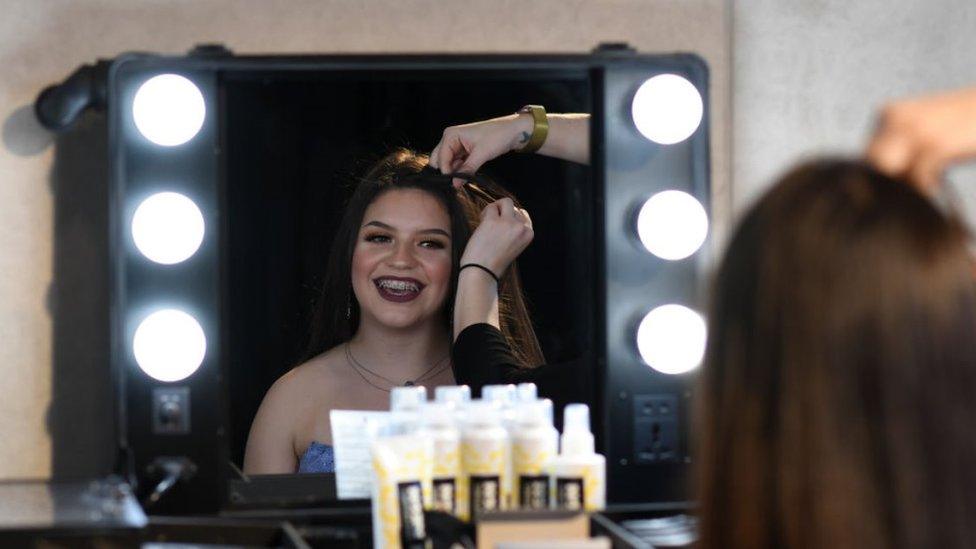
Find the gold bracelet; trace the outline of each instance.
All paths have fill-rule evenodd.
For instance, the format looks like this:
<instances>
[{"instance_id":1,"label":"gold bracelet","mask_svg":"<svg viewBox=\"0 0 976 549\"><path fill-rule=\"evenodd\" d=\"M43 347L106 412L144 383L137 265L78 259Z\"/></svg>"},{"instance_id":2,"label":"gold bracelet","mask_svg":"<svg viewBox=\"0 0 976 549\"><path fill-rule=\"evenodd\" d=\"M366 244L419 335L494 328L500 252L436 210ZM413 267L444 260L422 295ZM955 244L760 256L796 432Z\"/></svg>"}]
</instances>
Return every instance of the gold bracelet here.
<instances>
[{"instance_id":1,"label":"gold bracelet","mask_svg":"<svg viewBox=\"0 0 976 549\"><path fill-rule=\"evenodd\" d=\"M514 152L523 153L534 153L544 144L548 134L549 126L547 115L544 107L539 105L526 105L517 111L518 114L531 114L533 118L533 130L531 136L526 144Z\"/></svg>"}]
</instances>

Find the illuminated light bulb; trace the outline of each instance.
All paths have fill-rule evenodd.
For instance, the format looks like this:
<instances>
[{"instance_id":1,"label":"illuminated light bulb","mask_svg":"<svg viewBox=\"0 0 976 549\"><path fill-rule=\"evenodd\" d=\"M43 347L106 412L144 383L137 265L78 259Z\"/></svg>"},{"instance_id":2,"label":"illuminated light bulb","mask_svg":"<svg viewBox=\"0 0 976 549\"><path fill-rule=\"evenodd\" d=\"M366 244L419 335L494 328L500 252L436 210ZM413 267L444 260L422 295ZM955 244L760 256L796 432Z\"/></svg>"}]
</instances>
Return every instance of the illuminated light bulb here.
<instances>
[{"instance_id":1,"label":"illuminated light bulb","mask_svg":"<svg viewBox=\"0 0 976 549\"><path fill-rule=\"evenodd\" d=\"M141 85L135 95L132 106L134 121L141 134L153 143L163 146L176 146L187 142L199 132L205 119L206 109L202 93L194 83L185 77L174 74L163 74L151 78Z\"/></svg>"},{"instance_id":2,"label":"illuminated light bulb","mask_svg":"<svg viewBox=\"0 0 976 549\"><path fill-rule=\"evenodd\" d=\"M703 114L703 103L701 95L695 86L685 78L674 74L662 74L653 77L644 82L637 91L632 102L632 117L637 128L647 139L660 144L667 145L678 143L690 137L700 125Z\"/></svg>"},{"instance_id":3,"label":"illuminated light bulb","mask_svg":"<svg viewBox=\"0 0 976 549\"><path fill-rule=\"evenodd\" d=\"M154 262L168 265L181 262L192 256L201 245L205 230L204 221L201 211L193 201L182 194L171 192L161 192L153 195L144 200L137 208L133 216L131 227L132 235L136 246L143 255Z\"/></svg>"},{"instance_id":4,"label":"illuminated light bulb","mask_svg":"<svg viewBox=\"0 0 976 549\"><path fill-rule=\"evenodd\" d=\"M165 309L151 314L142 321L137 328L133 340L133 350L137 364L147 375L159 381L170 382L182 380L194 373L202 363L206 352L206 337L199 323L190 315L177 309Z\"/></svg>"},{"instance_id":5,"label":"illuminated light bulb","mask_svg":"<svg viewBox=\"0 0 976 549\"><path fill-rule=\"evenodd\" d=\"M667 260L680 260L692 255L703 245L708 233L708 217L703 206L696 198L682 191L668 190L656 194L646 201L640 210L637 219L637 233L642 243L647 250L657 256Z\"/></svg>"},{"instance_id":6,"label":"illuminated light bulb","mask_svg":"<svg viewBox=\"0 0 976 549\"><path fill-rule=\"evenodd\" d=\"M689 308L675 304L667 304L655 308L644 317L638 328L636 338L638 350L643 361L653 369L666 374L681 374L692 370L699 366L703 358L707 336L706 324L701 315Z\"/></svg>"}]
</instances>

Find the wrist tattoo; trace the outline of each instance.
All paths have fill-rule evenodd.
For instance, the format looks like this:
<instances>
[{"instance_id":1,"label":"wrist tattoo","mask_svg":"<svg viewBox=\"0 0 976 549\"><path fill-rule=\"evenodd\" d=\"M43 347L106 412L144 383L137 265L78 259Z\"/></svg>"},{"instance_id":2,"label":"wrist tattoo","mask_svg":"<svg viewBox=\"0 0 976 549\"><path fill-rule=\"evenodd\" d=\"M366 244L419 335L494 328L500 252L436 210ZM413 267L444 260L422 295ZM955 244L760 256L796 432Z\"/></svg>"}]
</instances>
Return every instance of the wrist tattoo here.
<instances>
[{"instance_id":1,"label":"wrist tattoo","mask_svg":"<svg viewBox=\"0 0 976 549\"><path fill-rule=\"evenodd\" d=\"M530 133L526 132L523 131L519 139L519 143L522 144L526 143L530 140L531 136Z\"/></svg>"}]
</instances>

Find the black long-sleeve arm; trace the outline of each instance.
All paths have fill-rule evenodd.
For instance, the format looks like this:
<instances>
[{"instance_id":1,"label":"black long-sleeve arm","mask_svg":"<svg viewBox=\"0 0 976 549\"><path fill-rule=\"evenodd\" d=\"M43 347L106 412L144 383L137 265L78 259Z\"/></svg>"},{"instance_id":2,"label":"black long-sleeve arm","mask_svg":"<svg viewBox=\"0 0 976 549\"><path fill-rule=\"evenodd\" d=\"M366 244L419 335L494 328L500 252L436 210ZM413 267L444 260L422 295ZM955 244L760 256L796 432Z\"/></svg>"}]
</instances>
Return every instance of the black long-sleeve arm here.
<instances>
[{"instance_id":1,"label":"black long-sleeve arm","mask_svg":"<svg viewBox=\"0 0 976 549\"><path fill-rule=\"evenodd\" d=\"M453 369L456 383L469 385L475 395L479 394L483 385L531 382L537 384L539 396L552 399L557 411L556 417L560 419L562 410L567 403L590 401L582 382L580 361L546 364L531 368L520 367L502 333L495 327L485 322L466 327L456 338L452 351Z\"/></svg>"}]
</instances>

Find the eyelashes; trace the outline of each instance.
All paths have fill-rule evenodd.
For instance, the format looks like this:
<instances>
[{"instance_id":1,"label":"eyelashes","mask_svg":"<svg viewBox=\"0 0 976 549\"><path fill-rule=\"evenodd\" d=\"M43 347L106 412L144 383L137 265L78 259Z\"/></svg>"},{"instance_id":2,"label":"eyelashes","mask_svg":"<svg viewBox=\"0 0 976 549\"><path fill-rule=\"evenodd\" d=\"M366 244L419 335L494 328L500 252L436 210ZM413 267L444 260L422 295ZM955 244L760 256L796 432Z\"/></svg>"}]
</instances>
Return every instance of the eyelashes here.
<instances>
[{"instance_id":1,"label":"eyelashes","mask_svg":"<svg viewBox=\"0 0 976 549\"><path fill-rule=\"evenodd\" d=\"M376 244L386 244L392 242L392 237L386 234L378 233L364 235L363 241ZM425 239L420 242L419 246L426 249L433 249L437 250L446 248L447 244L437 239Z\"/></svg>"}]
</instances>

